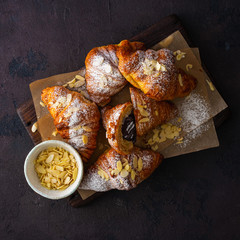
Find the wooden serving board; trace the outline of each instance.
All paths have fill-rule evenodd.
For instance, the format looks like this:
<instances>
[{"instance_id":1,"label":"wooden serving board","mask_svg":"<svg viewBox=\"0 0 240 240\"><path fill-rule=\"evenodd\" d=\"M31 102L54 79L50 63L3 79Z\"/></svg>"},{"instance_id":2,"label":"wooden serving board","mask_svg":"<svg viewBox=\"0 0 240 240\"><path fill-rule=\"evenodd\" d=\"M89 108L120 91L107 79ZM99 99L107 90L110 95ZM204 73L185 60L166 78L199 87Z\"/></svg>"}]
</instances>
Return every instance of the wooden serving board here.
<instances>
[{"instance_id":1,"label":"wooden serving board","mask_svg":"<svg viewBox=\"0 0 240 240\"><path fill-rule=\"evenodd\" d=\"M180 31L183 36L191 48L195 46L193 44L190 40L179 18L175 15L171 15L162 19L158 22L139 34L129 39L131 41L139 41L144 42L147 48L150 48L177 30ZM32 99L30 99L20 106L17 110L17 112L21 120L35 145L41 142L41 136L37 130L34 134L31 130L32 124L36 122L37 120L34 105ZM104 193L96 193L84 200L81 197L77 191L68 198L69 204L73 207L79 207L89 203L96 198ZM229 116L230 112L228 106L227 108L214 117L214 121L215 127L219 127ZM204 69L209 76L211 76L209 73L204 65L203 66ZM214 83L216 85L214 81L211 77L211 79Z\"/></svg>"}]
</instances>

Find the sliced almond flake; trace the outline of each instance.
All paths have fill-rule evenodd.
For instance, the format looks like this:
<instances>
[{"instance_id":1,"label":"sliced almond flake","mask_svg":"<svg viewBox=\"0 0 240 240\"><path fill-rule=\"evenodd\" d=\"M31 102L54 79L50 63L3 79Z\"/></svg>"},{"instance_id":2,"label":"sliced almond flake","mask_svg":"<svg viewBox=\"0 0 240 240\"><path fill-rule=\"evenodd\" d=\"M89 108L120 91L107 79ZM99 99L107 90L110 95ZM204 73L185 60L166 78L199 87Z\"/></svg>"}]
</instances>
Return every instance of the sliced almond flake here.
<instances>
[{"instance_id":1,"label":"sliced almond flake","mask_svg":"<svg viewBox=\"0 0 240 240\"><path fill-rule=\"evenodd\" d=\"M75 168L73 172L73 180L75 181L77 177L78 172L78 168Z\"/></svg>"},{"instance_id":2,"label":"sliced almond flake","mask_svg":"<svg viewBox=\"0 0 240 240\"><path fill-rule=\"evenodd\" d=\"M119 172L122 170L122 165L121 161L117 161L117 168Z\"/></svg>"},{"instance_id":3,"label":"sliced almond flake","mask_svg":"<svg viewBox=\"0 0 240 240\"><path fill-rule=\"evenodd\" d=\"M143 164L142 159L143 158L139 157L138 162L138 166L137 170L140 172L142 170Z\"/></svg>"},{"instance_id":4,"label":"sliced almond flake","mask_svg":"<svg viewBox=\"0 0 240 240\"><path fill-rule=\"evenodd\" d=\"M83 130L87 132L91 132L92 130L90 127L86 126L82 126Z\"/></svg>"},{"instance_id":5,"label":"sliced almond flake","mask_svg":"<svg viewBox=\"0 0 240 240\"><path fill-rule=\"evenodd\" d=\"M86 135L82 135L82 138L83 144L87 144L88 142L88 137Z\"/></svg>"},{"instance_id":6,"label":"sliced almond flake","mask_svg":"<svg viewBox=\"0 0 240 240\"><path fill-rule=\"evenodd\" d=\"M56 170L63 171L64 171L64 167L60 166L56 166Z\"/></svg>"},{"instance_id":7,"label":"sliced almond flake","mask_svg":"<svg viewBox=\"0 0 240 240\"><path fill-rule=\"evenodd\" d=\"M136 170L137 168L137 163L138 165L137 161L137 157L134 155L133 160L133 166Z\"/></svg>"},{"instance_id":8,"label":"sliced almond flake","mask_svg":"<svg viewBox=\"0 0 240 240\"><path fill-rule=\"evenodd\" d=\"M77 81L74 85L75 89L76 88L83 86L85 84L85 80L81 81L83 80L81 80Z\"/></svg>"},{"instance_id":9,"label":"sliced almond flake","mask_svg":"<svg viewBox=\"0 0 240 240\"><path fill-rule=\"evenodd\" d=\"M121 173L120 171L120 176L124 178L128 176L129 172L124 169L122 169Z\"/></svg>"},{"instance_id":10,"label":"sliced almond flake","mask_svg":"<svg viewBox=\"0 0 240 240\"><path fill-rule=\"evenodd\" d=\"M77 81L76 80L74 77L73 79L66 83L69 84L73 84Z\"/></svg>"},{"instance_id":11,"label":"sliced almond flake","mask_svg":"<svg viewBox=\"0 0 240 240\"><path fill-rule=\"evenodd\" d=\"M136 174L134 170L131 170L131 179L134 180L135 180L135 178Z\"/></svg>"},{"instance_id":12,"label":"sliced almond flake","mask_svg":"<svg viewBox=\"0 0 240 240\"><path fill-rule=\"evenodd\" d=\"M38 128L38 125L36 121L32 126L31 130L34 134L37 130Z\"/></svg>"},{"instance_id":13,"label":"sliced almond flake","mask_svg":"<svg viewBox=\"0 0 240 240\"><path fill-rule=\"evenodd\" d=\"M75 77L76 79L85 81L85 78L84 77L80 75L76 75Z\"/></svg>"},{"instance_id":14,"label":"sliced almond flake","mask_svg":"<svg viewBox=\"0 0 240 240\"><path fill-rule=\"evenodd\" d=\"M46 172L45 168L42 166L40 165L36 167L37 174L38 173L45 174Z\"/></svg>"},{"instance_id":15,"label":"sliced almond flake","mask_svg":"<svg viewBox=\"0 0 240 240\"><path fill-rule=\"evenodd\" d=\"M53 136L57 136L58 132L57 130L53 131L52 134Z\"/></svg>"},{"instance_id":16,"label":"sliced almond flake","mask_svg":"<svg viewBox=\"0 0 240 240\"><path fill-rule=\"evenodd\" d=\"M178 78L180 86L183 86L182 78L181 74L178 74Z\"/></svg>"},{"instance_id":17,"label":"sliced almond flake","mask_svg":"<svg viewBox=\"0 0 240 240\"><path fill-rule=\"evenodd\" d=\"M215 89L213 84L210 80L206 79L207 82L211 91L214 91Z\"/></svg>"},{"instance_id":18,"label":"sliced almond flake","mask_svg":"<svg viewBox=\"0 0 240 240\"><path fill-rule=\"evenodd\" d=\"M193 68L193 65L191 64L187 64L186 67L187 72L188 71Z\"/></svg>"},{"instance_id":19,"label":"sliced almond flake","mask_svg":"<svg viewBox=\"0 0 240 240\"><path fill-rule=\"evenodd\" d=\"M49 155L47 159L44 161L47 163L51 163L54 158L54 154L50 154L52 155Z\"/></svg>"},{"instance_id":20,"label":"sliced almond flake","mask_svg":"<svg viewBox=\"0 0 240 240\"><path fill-rule=\"evenodd\" d=\"M41 101L40 100L40 105L43 107L45 107L45 104Z\"/></svg>"},{"instance_id":21,"label":"sliced almond flake","mask_svg":"<svg viewBox=\"0 0 240 240\"><path fill-rule=\"evenodd\" d=\"M142 116L147 117L149 116L149 113L140 105L138 105L138 109L140 113Z\"/></svg>"},{"instance_id":22,"label":"sliced almond flake","mask_svg":"<svg viewBox=\"0 0 240 240\"><path fill-rule=\"evenodd\" d=\"M76 131L81 129L83 127L81 125L77 125L77 126L73 128L73 131Z\"/></svg>"},{"instance_id":23,"label":"sliced almond flake","mask_svg":"<svg viewBox=\"0 0 240 240\"><path fill-rule=\"evenodd\" d=\"M143 118L138 122L141 123L148 122L149 120L149 118Z\"/></svg>"},{"instance_id":24,"label":"sliced almond flake","mask_svg":"<svg viewBox=\"0 0 240 240\"><path fill-rule=\"evenodd\" d=\"M104 171L103 170L103 174L106 181L110 180L109 179L109 178L108 174Z\"/></svg>"},{"instance_id":25,"label":"sliced almond flake","mask_svg":"<svg viewBox=\"0 0 240 240\"><path fill-rule=\"evenodd\" d=\"M128 171L130 168L129 164L128 164L123 168Z\"/></svg>"},{"instance_id":26,"label":"sliced almond flake","mask_svg":"<svg viewBox=\"0 0 240 240\"><path fill-rule=\"evenodd\" d=\"M64 183L65 185L70 183L71 179L69 176L65 179Z\"/></svg>"}]
</instances>

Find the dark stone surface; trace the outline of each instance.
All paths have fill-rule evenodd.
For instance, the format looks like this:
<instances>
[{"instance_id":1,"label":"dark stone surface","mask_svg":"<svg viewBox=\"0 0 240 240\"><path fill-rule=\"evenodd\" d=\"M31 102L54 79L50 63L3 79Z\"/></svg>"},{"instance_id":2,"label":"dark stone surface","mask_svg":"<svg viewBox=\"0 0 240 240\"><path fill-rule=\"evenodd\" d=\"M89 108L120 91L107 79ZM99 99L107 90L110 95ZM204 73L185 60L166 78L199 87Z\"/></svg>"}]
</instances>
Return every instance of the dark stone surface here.
<instances>
[{"instance_id":1,"label":"dark stone surface","mask_svg":"<svg viewBox=\"0 0 240 240\"><path fill-rule=\"evenodd\" d=\"M0 183L0 239L60 239L191 239L239 239L240 231L240 145L240 113L239 109L240 75L239 63L240 55L240 10L238 1L159 1L155 0L121 1L46 1L36 0L4 1L0 1L0 104L1 108L0 115ZM78 209L71 208L66 200L52 201L40 197L29 188L24 178L23 167L24 160L33 145L16 112L18 106L31 97L28 85L34 80L60 73L77 70L83 65L86 54L92 47L115 42L131 37L157 22L163 17L175 12L181 19L193 41L200 49L202 59L216 80L217 86L232 110L232 117L217 130L221 147L178 157L165 161L152 177L130 192L111 191L88 206Z\"/></svg>"}]
</instances>

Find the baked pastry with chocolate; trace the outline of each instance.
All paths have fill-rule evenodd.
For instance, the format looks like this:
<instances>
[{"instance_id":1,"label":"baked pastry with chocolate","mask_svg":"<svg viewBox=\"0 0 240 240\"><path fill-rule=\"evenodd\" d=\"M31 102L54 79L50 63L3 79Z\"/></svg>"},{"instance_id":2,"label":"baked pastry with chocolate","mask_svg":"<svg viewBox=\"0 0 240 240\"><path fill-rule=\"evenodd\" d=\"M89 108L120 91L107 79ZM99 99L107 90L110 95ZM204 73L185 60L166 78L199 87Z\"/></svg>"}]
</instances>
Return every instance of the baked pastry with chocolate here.
<instances>
[{"instance_id":1,"label":"baked pastry with chocolate","mask_svg":"<svg viewBox=\"0 0 240 240\"><path fill-rule=\"evenodd\" d=\"M118 68L118 59L116 55L116 51L119 45L106 45L108 46L97 47L91 50L88 54L85 61L86 71L85 77L86 79L88 93L90 94L91 99L95 102L100 106L103 106L110 102L112 96L119 92L127 83L126 79L124 77L121 73ZM130 42L126 40L130 46L134 49L143 49L144 47L143 43L135 42Z\"/></svg>"},{"instance_id":2,"label":"baked pastry with chocolate","mask_svg":"<svg viewBox=\"0 0 240 240\"><path fill-rule=\"evenodd\" d=\"M112 108L108 106L102 109L102 115L103 125L106 130L106 136L111 147L115 149L119 154L126 154L130 153L133 148L133 144L136 140L136 135L135 120L134 120L132 103L128 102L127 103L121 104L118 105Z\"/></svg>"},{"instance_id":3,"label":"baked pastry with chocolate","mask_svg":"<svg viewBox=\"0 0 240 240\"><path fill-rule=\"evenodd\" d=\"M67 140L67 142L71 145L81 154L83 161L87 162L96 147L96 139L99 128L100 113L96 104L84 98L81 94L77 92L71 91L62 86L55 86L53 87L49 87L43 90L41 96L42 100L47 106L50 113L54 119L54 124L58 132L62 138Z\"/></svg>"},{"instance_id":4,"label":"baked pastry with chocolate","mask_svg":"<svg viewBox=\"0 0 240 240\"><path fill-rule=\"evenodd\" d=\"M142 149L135 147L131 153L126 155L122 155L117 152L112 148L109 149L102 154L98 159L87 171L84 175L83 179L78 189L94 190L100 192L108 191L112 189L125 190L129 190L134 188L140 183L151 175L155 169L159 166L163 159L163 157L161 154L148 149Z\"/></svg>"},{"instance_id":5,"label":"baked pastry with chocolate","mask_svg":"<svg viewBox=\"0 0 240 240\"><path fill-rule=\"evenodd\" d=\"M147 133L152 129L159 125L160 125L170 120L176 116L178 112L176 107L175 104L169 101L157 101L148 97L142 92L138 89L130 87L130 91L131 99L133 105L136 127L136 129L137 135L141 136Z\"/></svg>"},{"instance_id":6,"label":"baked pastry with chocolate","mask_svg":"<svg viewBox=\"0 0 240 240\"><path fill-rule=\"evenodd\" d=\"M117 50L117 56L119 60L119 70L123 75L131 84L137 88L141 89L147 96L151 98L159 101L166 100L171 100L175 98L187 96L197 85L197 80L192 76L187 74L181 69L177 69L175 66L175 58L172 51L167 49L163 49L156 51L150 49L146 51L133 49L132 46L125 41L123 41L119 44L119 48Z\"/></svg>"}]
</instances>

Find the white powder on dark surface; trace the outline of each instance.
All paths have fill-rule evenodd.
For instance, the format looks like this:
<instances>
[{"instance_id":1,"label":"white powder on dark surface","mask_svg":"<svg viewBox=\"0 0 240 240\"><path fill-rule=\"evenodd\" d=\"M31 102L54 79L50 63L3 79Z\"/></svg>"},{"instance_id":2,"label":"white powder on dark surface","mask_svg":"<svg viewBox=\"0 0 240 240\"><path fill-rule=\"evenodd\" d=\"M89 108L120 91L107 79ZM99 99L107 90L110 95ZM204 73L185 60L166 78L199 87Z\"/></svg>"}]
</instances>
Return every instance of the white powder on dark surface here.
<instances>
[{"instance_id":1,"label":"white powder on dark surface","mask_svg":"<svg viewBox=\"0 0 240 240\"><path fill-rule=\"evenodd\" d=\"M205 123L199 126L192 131L187 134L183 137L183 142L179 144L175 143L174 142L175 147L183 149L189 146L192 142L198 138L210 128L210 122L206 122L208 123Z\"/></svg>"},{"instance_id":2,"label":"white powder on dark surface","mask_svg":"<svg viewBox=\"0 0 240 240\"><path fill-rule=\"evenodd\" d=\"M185 98L182 103L177 105L180 117L182 118L181 125L181 126L185 132L189 132L207 121L210 117L210 112L209 114L210 109L209 105L207 101L204 97L197 93L192 92L190 96Z\"/></svg>"}]
</instances>

